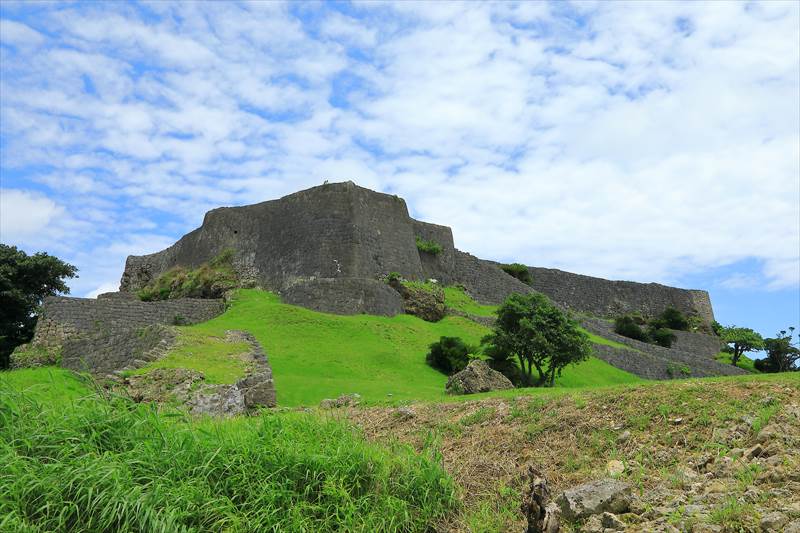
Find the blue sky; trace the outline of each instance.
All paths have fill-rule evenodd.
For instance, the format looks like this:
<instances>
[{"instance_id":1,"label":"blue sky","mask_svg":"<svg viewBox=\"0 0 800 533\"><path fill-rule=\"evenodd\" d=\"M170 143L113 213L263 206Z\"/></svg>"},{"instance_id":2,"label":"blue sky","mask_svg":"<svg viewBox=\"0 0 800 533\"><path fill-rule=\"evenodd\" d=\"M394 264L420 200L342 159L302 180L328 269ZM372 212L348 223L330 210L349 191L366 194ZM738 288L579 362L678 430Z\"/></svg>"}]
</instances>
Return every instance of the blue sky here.
<instances>
[{"instance_id":1,"label":"blue sky","mask_svg":"<svg viewBox=\"0 0 800 533\"><path fill-rule=\"evenodd\" d=\"M590 275L708 289L721 323L748 325L768 335L800 321L800 6L792 2L399 3L1 3L0 10L0 240L31 252L45 250L78 265L81 277L72 282L73 295L91 295L116 288L127 255L158 251L201 223L204 211L218 206L257 203L323 182L347 180L405 197L414 217L453 226L457 247L486 258L559 268Z\"/></svg>"}]
</instances>

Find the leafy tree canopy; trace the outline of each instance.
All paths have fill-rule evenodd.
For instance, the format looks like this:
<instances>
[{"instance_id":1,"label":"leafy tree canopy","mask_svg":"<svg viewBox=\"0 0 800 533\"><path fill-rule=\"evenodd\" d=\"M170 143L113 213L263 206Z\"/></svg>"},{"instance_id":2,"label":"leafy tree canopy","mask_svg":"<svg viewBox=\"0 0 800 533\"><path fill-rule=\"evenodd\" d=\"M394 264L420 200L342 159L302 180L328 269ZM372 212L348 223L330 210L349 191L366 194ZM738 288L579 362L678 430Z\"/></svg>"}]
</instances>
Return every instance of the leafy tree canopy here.
<instances>
[{"instance_id":1,"label":"leafy tree canopy","mask_svg":"<svg viewBox=\"0 0 800 533\"><path fill-rule=\"evenodd\" d=\"M767 358L755 361L755 367L762 372L783 372L796 371L800 370L797 363L800 362L800 348L797 347L800 342L800 336L798 336L799 341L793 341L794 327L789 327L788 332L785 330L780 331L775 338L770 338L764 339L764 347L767 352Z\"/></svg>"},{"instance_id":2,"label":"leafy tree canopy","mask_svg":"<svg viewBox=\"0 0 800 533\"><path fill-rule=\"evenodd\" d=\"M730 326L722 328L720 337L732 349L731 356L731 364L736 366L741 356L746 352L758 351L764 348L764 340L760 334L749 328Z\"/></svg>"},{"instance_id":3,"label":"leafy tree canopy","mask_svg":"<svg viewBox=\"0 0 800 533\"><path fill-rule=\"evenodd\" d=\"M485 352L501 366L503 362L516 358L522 370L525 385L537 385L552 386L556 378L566 366L585 360L590 354L590 345L587 335L579 329L578 324L554 305L542 294L535 293L527 295L513 294L500 306L497 312L498 317L492 333L483 339L488 346ZM534 382L533 373L534 368L539 377Z\"/></svg>"},{"instance_id":4,"label":"leafy tree canopy","mask_svg":"<svg viewBox=\"0 0 800 533\"><path fill-rule=\"evenodd\" d=\"M77 268L43 252L30 255L14 246L0 244L0 368L7 367L10 354L16 346L29 341L32 337L38 308L46 296L70 292L65 281L76 276Z\"/></svg>"}]
</instances>

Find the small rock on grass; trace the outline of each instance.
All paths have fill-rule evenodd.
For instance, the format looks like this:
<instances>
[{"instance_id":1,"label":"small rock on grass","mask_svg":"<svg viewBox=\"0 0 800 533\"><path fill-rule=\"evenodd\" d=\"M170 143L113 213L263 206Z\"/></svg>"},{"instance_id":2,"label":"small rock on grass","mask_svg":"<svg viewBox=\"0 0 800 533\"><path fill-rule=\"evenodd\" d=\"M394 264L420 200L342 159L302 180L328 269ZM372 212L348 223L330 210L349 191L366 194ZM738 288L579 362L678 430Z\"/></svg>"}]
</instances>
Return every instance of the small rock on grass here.
<instances>
[{"instance_id":1,"label":"small rock on grass","mask_svg":"<svg viewBox=\"0 0 800 533\"><path fill-rule=\"evenodd\" d=\"M557 498L557 502L561 508L563 516L570 520L581 519L605 512L618 513L623 513L629 510L632 501L631 488L629 484L613 479L604 479L594 481L566 490Z\"/></svg>"},{"instance_id":2,"label":"small rock on grass","mask_svg":"<svg viewBox=\"0 0 800 533\"><path fill-rule=\"evenodd\" d=\"M625 470L625 466L623 462L618 460L613 460L608 462L607 467L607 472L610 476L615 478L620 476Z\"/></svg>"}]
</instances>

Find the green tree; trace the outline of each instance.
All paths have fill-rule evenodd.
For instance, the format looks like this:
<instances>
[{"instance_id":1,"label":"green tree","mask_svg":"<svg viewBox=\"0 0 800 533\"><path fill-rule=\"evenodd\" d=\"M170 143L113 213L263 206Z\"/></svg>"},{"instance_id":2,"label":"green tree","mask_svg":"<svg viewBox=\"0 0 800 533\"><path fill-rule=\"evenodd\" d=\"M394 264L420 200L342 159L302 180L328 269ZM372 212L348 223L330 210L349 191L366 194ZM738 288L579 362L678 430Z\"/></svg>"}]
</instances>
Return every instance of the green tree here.
<instances>
[{"instance_id":1,"label":"green tree","mask_svg":"<svg viewBox=\"0 0 800 533\"><path fill-rule=\"evenodd\" d=\"M722 340L730 347L731 353L731 364L736 366L742 355L746 352L758 351L764 348L764 340L760 334L749 328L732 326L722 327L721 336Z\"/></svg>"},{"instance_id":2,"label":"green tree","mask_svg":"<svg viewBox=\"0 0 800 533\"><path fill-rule=\"evenodd\" d=\"M7 368L10 354L16 346L27 342L31 339L36 321L38 309L45 297L62 293L69 293L69 289L65 283L66 279L76 277L77 268L43 252L30 255L14 246L0 244L0 368Z\"/></svg>"},{"instance_id":3,"label":"green tree","mask_svg":"<svg viewBox=\"0 0 800 533\"><path fill-rule=\"evenodd\" d=\"M797 365L800 360L800 348L797 347L800 342L793 342L794 327L789 327L788 332L785 330L780 331L775 338L768 338L764 339L764 347L767 352L767 357L763 359L755 361L755 367L762 372L787 372L800 370Z\"/></svg>"},{"instance_id":4,"label":"green tree","mask_svg":"<svg viewBox=\"0 0 800 533\"><path fill-rule=\"evenodd\" d=\"M528 267L525 265L518 263L508 264L500 265L500 268L505 272L519 280L527 285L531 285L533 282L533 280Z\"/></svg>"},{"instance_id":5,"label":"green tree","mask_svg":"<svg viewBox=\"0 0 800 533\"><path fill-rule=\"evenodd\" d=\"M543 295L538 292L526 295L513 294L501 305L497 312L498 316L492 333L482 340L487 345L486 354L501 364L506 361L516 358L522 370L524 385L553 386L556 377L561 375L562 370L569 365L585 360L590 354L590 346L588 336L580 330L576 322L556 307ZM534 368L539 377L534 380L533 372Z\"/></svg>"},{"instance_id":6,"label":"green tree","mask_svg":"<svg viewBox=\"0 0 800 533\"><path fill-rule=\"evenodd\" d=\"M664 327L671 329L684 331L689 329L690 322L688 318L676 308L672 307L668 307L659 315Z\"/></svg>"}]
</instances>

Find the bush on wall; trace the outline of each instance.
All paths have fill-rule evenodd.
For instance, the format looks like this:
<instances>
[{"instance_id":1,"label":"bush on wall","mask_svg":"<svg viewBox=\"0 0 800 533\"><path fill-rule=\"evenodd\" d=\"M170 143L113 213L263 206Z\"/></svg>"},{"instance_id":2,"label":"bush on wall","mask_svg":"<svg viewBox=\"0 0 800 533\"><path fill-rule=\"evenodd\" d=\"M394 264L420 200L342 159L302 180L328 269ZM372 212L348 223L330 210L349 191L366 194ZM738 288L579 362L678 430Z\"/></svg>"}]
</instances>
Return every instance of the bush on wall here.
<instances>
[{"instance_id":1,"label":"bush on wall","mask_svg":"<svg viewBox=\"0 0 800 533\"><path fill-rule=\"evenodd\" d=\"M510 275L514 277L520 281L528 285L531 285L533 280L529 270L527 266L519 263L514 263L510 264L501 265L501 269Z\"/></svg>"},{"instance_id":2,"label":"bush on wall","mask_svg":"<svg viewBox=\"0 0 800 533\"><path fill-rule=\"evenodd\" d=\"M416 236L416 245L419 251L430 254L435 255L440 254L443 250L442 246L437 242L433 240L429 239L426 240L419 236Z\"/></svg>"}]
</instances>

